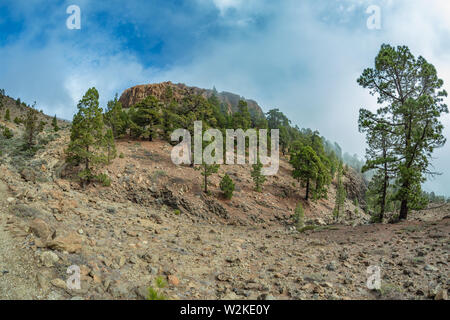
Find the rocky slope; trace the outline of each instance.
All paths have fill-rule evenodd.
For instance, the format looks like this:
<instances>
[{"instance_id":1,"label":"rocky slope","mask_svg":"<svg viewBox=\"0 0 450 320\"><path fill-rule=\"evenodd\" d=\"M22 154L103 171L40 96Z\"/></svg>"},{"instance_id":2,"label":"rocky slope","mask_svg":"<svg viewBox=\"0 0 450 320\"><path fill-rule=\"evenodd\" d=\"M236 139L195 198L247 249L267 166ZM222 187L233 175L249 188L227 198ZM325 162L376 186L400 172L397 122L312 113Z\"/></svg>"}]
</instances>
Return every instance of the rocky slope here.
<instances>
[{"instance_id":1,"label":"rocky slope","mask_svg":"<svg viewBox=\"0 0 450 320\"><path fill-rule=\"evenodd\" d=\"M299 234L293 226L292 216L296 203L303 200L304 190L291 178L289 164L282 159L279 175L268 178L262 193L253 192L248 166L222 166L218 174L212 177L211 196L201 193L201 174L193 168L173 165L170 159L170 146L164 142L118 141L118 153L124 154L104 169L112 179L111 188L92 184L85 190L65 176L64 150L70 138L67 126L56 135L47 129L40 135L47 143L32 156L12 151L21 138L22 126L1 121L17 133L11 141L0 141L4 151L0 161L0 272L0 298L43 299L144 299L157 276L164 278L169 285L161 291L170 299L446 299L449 286L450 205L412 213L408 221L396 224L367 225L368 217L360 208L357 215L351 199L347 199L345 215L338 221L332 219L335 190L331 185L328 199L313 203L303 203L308 224L315 225L314 229ZM232 201L222 199L218 190L219 179L226 172L236 181L237 189ZM67 268L74 265L79 266L81 273L81 290L71 290L66 286ZM372 291L366 287L368 266L379 266L381 270L381 289ZM361 189L350 174L345 178L348 191Z\"/></svg>"}]
</instances>

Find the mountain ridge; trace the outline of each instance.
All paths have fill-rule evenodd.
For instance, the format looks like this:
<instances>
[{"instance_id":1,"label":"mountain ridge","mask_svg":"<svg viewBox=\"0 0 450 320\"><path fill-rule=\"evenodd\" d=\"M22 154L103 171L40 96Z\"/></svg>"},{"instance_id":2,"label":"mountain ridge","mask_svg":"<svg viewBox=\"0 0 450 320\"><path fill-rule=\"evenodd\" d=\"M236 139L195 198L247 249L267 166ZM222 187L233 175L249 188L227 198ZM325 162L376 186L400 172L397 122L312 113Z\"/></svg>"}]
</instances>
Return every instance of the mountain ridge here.
<instances>
[{"instance_id":1,"label":"mountain ridge","mask_svg":"<svg viewBox=\"0 0 450 320\"><path fill-rule=\"evenodd\" d=\"M152 95L163 101L168 88L170 88L173 94L173 98L178 102L188 95L200 95L206 98L216 95L222 105L225 109L227 113L233 113L238 111L238 104L240 100L245 100L248 105L248 109L252 116L260 117L264 117L264 113L262 109L256 101L251 99L247 99L237 94L225 91L221 92L218 92L214 89L205 89L192 86L188 86L182 83L175 84L170 81L148 84L137 85L124 90L119 99L119 100L124 108L129 108L145 99L147 97Z\"/></svg>"}]
</instances>

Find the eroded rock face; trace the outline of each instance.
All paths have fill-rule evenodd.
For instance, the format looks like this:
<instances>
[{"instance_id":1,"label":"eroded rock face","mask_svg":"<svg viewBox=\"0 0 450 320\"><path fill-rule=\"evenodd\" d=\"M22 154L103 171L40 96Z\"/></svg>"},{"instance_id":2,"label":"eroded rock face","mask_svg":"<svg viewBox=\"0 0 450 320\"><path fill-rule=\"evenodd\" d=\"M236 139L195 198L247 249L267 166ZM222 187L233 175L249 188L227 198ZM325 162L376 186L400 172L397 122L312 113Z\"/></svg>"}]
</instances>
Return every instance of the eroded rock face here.
<instances>
[{"instance_id":1,"label":"eroded rock face","mask_svg":"<svg viewBox=\"0 0 450 320\"><path fill-rule=\"evenodd\" d=\"M365 194L367 190L367 185L363 178L362 174L358 174L353 168L349 167L347 172L345 175L344 186L346 190L347 196L351 200L358 199L359 204L363 207L365 206Z\"/></svg>"},{"instance_id":2,"label":"eroded rock face","mask_svg":"<svg viewBox=\"0 0 450 320\"><path fill-rule=\"evenodd\" d=\"M249 111L253 114L262 116L263 112L260 106L255 101L243 98L235 94L227 92L215 92L212 90L194 87L190 87L183 84L174 84L171 82L162 82L164 83L148 84L135 86L125 90L122 94L119 100L124 108L128 108L142 101L147 97L152 95L163 101L167 100L167 93L170 88L172 92L173 97L177 102L181 102L184 97L191 95L200 95L205 98L209 98L215 93L221 103L225 104L228 108L228 112L237 112L239 100L243 99L247 101Z\"/></svg>"}]
</instances>

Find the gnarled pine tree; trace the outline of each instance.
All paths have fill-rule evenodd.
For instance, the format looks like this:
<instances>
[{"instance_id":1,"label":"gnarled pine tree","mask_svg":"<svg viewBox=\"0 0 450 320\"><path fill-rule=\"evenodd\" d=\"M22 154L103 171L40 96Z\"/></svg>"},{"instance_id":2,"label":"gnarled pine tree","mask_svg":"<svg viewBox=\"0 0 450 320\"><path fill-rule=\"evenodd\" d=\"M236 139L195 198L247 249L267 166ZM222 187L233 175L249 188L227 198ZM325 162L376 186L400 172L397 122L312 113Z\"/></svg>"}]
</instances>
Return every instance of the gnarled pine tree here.
<instances>
[{"instance_id":1,"label":"gnarled pine tree","mask_svg":"<svg viewBox=\"0 0 450 320\"><path fill-rule=\"evenodd\" d=\"M435 148L442 147L446 141L442 133L443 127L439 117L444 113L448 113L448 108L443 102L443 98L447 96L447 92L442 89L443 80L439 79L435 67L420 56L416 58L412 55L408 47L404 46L393 47L384 43L381 48L375 60L375 68L366 68L357 82L363 87L369 89L371 94L378 96L378 103L384 105L376 112L385 119L386 129L395 139L393 150L396 157L395 170L397 177L398 191L396 197L401 203L399 218L406 219L409 209L421 203L421 183L425 181L425 174L433 175L437 173L429 170L431 155Z\"/></svg>"}]
</instances>

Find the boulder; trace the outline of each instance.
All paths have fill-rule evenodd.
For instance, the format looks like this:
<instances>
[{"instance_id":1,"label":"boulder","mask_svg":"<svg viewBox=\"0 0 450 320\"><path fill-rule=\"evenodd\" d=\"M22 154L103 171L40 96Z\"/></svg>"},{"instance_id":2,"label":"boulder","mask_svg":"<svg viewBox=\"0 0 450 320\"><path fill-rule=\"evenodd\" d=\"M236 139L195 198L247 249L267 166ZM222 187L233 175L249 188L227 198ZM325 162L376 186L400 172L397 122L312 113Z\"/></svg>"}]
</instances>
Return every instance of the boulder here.
<instances>
[{"instance_id":1,"label":"boulder","mask_svg":"<svg viewBox=\"0 0 450 320\"><path fill-rule=\"evenodd\" d=\"M33 233L34 234L42 240L45 241L50 240L53 236L55 232L56 231L43 220L39 218L35 218L29 225L30 229Z\"/></svg>"},{"instance_id":2,"label":"boulder","mask_svg":"<svg viewBox=\"0 0 450 320\"><path fill-rule=\"evenodd\" d=\"M69 253L76 253L81 251L82 243L82 239L77 233L73 232L72 232L65 235L61 235L48 242L47 247L56 250L62 251L66 251Z\"/></svg>"}]
</instances>

